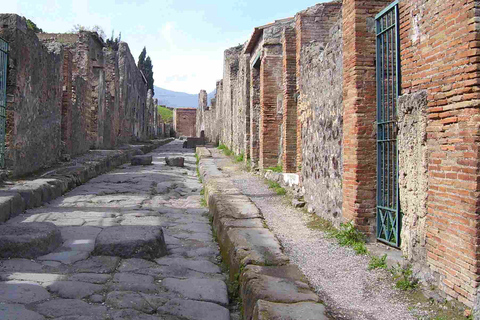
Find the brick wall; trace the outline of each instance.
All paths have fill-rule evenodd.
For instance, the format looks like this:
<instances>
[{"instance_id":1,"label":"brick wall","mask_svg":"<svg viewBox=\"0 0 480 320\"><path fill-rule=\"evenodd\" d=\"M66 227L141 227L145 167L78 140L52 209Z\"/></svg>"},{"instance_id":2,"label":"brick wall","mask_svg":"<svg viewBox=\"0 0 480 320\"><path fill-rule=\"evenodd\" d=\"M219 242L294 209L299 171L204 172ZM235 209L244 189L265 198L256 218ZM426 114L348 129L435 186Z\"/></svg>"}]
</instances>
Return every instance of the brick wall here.
<instances>
[{"instance_id":1,"label":"brick wall","mask_svg":"<svg viewBox=\"0 0 480 320\"><path fill-rule=\"evenodd\" d=\"M380 0L372 1L344 0L343 5L343 102L344 106L343 121L343 153L344 161L343 184L343 216L345 220L354 222L357 227L368 235L373 236L375 232L376 180L376 140L374 123L376 118L376 103L375 42L374 17L378 13L392 1Z\"/></svg>"},{"instance_id":2,"label":"brick wall","mask_svg":"<svg viewBox=\"0 0 480 320\"><path fill-rule=\"evenodd\" d=\"M196 115L197 109L193 108L178 108L174 110L174 129L176 133L176 137L182 137L180 136L191 137L196 137Z\"/></svg>"},{"instance_id":3,"label":"brick wall","mask_svg":"<svg viewBox=\"0 0 480 320\"><path fill-rule=\"evenodd\" d=\"M297 166L296 168L297 136L297 105L295 96L297 87L296 58L296 41L295 28L289 27L284 29L282 37L283 57L283 87L284 92L283 103L283 125L282 136L283 143L282 158L283 168L284 172L296 172Z\"/></svg>"},{"instance_id":4,"label":"brick wall","mask_svg":"<svg viewBox=\"0 0 480 320\"><path fill-rule=\"evenodd\" d=\"M267 168L279 165L279 151L280 134L279 127L283 119L283 115L278 113L278 98L280 94L283 98L283 85L282 70L283 59L281 55L267 55L263 57L260 69L260 126L259 141L259 168Z\"/></svg>"},{"instance_id":5,"label":"brick wall","mask_svg":"<svg viewBox=\"0 0 480 320\"><path fill-rule=\"evenodd\" d=\"M479 57L480 39L478 29L478 2L473 0L445 1L409 0L400 3L400 23L402 82L402 92L407 95L422 90L427 90L427 113L428 193L426 231L427 261L433 271L440 275L441 287L447 294L472 307L480 277L478 254L479 226L477 214L480 206L478 169L480 165L478 143L479 130L480 78Z\"/></svg>"}]
</instances>

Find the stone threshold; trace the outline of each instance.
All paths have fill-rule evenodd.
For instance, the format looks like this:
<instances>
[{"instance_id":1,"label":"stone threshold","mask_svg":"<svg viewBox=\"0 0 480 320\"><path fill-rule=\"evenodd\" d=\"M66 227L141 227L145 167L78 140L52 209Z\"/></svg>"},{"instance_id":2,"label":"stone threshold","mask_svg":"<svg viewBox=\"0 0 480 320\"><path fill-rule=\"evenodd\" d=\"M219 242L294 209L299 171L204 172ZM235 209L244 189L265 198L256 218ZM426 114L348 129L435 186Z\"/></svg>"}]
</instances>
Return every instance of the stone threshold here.
<instances>
[{"instance_id":1,"label":"stone threshold","mask_svg":"<svg viewBox=\"0 0 480 320\"><path fill-rule=\"evenodd\" d=\"M298 267L290 263L275 235L266 227L262 214L255 204L237 188L233 184L224 173L219 170L215 163L211 153L206 147L197 147L196 151L199 158L199 171L203 181L206 201L210 212L213 218L213 229L217 236L223 261L229 266L230 274L230 281L237 281L240 285L240 296L242 300L243 312L243 319L248 320L284 319L299 320L303 319L322 320L330 319L326 313L325 307L310 287L305 277Z\"/></svg>"},{"instance_id":2,"label":"stone threshold","mask_svg":"<svg viewBox=\"0 0 480 320\"><path fill-rule=\"evenodd\" d=\"M72 159L68 164L53 169L49 171L37 178L33 177L29 179L10 181L4 181L3 185L0 189L0 224L4 223L10 219L15 217L29 209L41 206L46 203L61 196L72 189L82 184L95 177L113 169L129 161L135 155L151 152L153 150L174 140L173 138L158 140L151 140L150 143L141 145L128 145L116 150L91 150L85 154Z\"/></svg>"}]
</instances>

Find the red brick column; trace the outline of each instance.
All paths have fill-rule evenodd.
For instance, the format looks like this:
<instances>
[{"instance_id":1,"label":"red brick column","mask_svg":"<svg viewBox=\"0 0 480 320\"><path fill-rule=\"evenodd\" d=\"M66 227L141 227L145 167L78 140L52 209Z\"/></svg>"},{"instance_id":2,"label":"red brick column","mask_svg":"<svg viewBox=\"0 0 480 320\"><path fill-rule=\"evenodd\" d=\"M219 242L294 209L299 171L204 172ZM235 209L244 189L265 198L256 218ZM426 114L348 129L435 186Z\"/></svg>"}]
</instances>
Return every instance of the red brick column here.
<instances>
[{"instance_id":1,"label":"red brick column","mask_svg":"<svg viewBox=\"0 0 480 320\"><path fill-rule=\"evenodd\" d=\"M296 77L296 38L295 29L291 28L285 28L282 36L283 52L283 83L284 87L283 110L283 150L282 154L283 170L288 173L296 172L297 144L297 106L295 98L297 84Z\"/></svg>"},{"instance_id":2,"label":"red brick column","mask_svg":"<svg viewBox=\"0 0 480 320\"><path fill-rule=\"evenodd\" d=\"M260 103L261 107L260 124L260 138L259 161L259 167L263 169L277 165L278 161L279 143L279 126L282 120L278 115L277 110L278 95L282 93L282 65L283 61L282 56L267 55L262 59L262 63L260 69Z\"/></svg>"},{"instance_id":3,"label":"red brick column","mask_svg":"<svg viewBox=\"0 0 480 320\"><path fill-rule=\"evenodd\" d=\"M374 123L376 119L376 86L375 63L375 33L367 29L367 18L371 19L392 1L381 0L371 1L345 0L343 4L343 67L344 73L343 77L344 125L343 145L344 151L343 196L343 216L346 221L352 220L357 227L368 235L374 235L375 225L376 190L376 140Z\"/></svg>"}]
</instances>

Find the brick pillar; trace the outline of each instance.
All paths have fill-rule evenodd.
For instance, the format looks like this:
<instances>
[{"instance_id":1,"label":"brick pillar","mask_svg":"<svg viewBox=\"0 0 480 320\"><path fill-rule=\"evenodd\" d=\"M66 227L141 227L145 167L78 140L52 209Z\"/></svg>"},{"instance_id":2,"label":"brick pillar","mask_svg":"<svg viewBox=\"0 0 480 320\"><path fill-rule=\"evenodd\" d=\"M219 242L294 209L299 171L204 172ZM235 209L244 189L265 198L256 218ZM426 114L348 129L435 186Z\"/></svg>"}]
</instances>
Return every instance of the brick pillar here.
<instances>
[{"instance_id":1,"label":"brick pillar","mask_svg":"<svg viewBox=\"0 0 480 320\"><path fill-rule=\"evenodd\" d=\"M344 0L343 5L343 91L344 113L343 117L344 125L343 145L344 159L343 188L343 216L346 221L352 220L359 229L371 236L375 234L376 178L376 140L374 123L376 119L376 86L375 63L375 30L368 30L368 25L374 26L373 21L375 15L391 2L383 0L368 1L352 0Z\"/></svg>"},{"instance_id":2,"label":"brick pillar","mask_svg":"<svg viewBox=\"0 0 480 320\"><path fill-rule=\"evenodd\" d=\"M257 167L259 158L259 132L260 110L260 68L253 66L251 69L250 76L251 80L250 85L250 93L251 91L250 100L250 155L251 163L253 167Z\"/></svg>"},{"instance_id":3,"label":"brick pillar","mask_svg":"<svg viewBox=\"0 0 480 320\"><path fill-rule=\"evenodd\" d=\"M284 87L283 110L283 142L282 159L284 172L296 172L297 142L297 107L295 97L297 87L296 62L296 38L295 29L291 28L285 28L282 36L283 52L283 83Z\"/></svg>"},{"instance_id":4,"label":"brick pillar","mask_svg":"<svg viewBox=\"0 0 480 320\"><path fill-rule=\"evenodd\" d=\"M277 165L278 161L279 145L279 127L282 118L278 117L278 110L277 106L279 93L281 95L283 90L282 81L282 68L283 60L282 56L270 55L266 55L262 60L260 71L260 104L261 108L260 121L260 138L259 161L259 167L263 169Z\"/></svg>"},{"instance_id":5,"label":"brick pillar","mask_svg":"<svg viewBox=\"0 0 480 320\"><path fill-rule=\"evenodd\" d=\"M63 71L63 93L62 98L61 121L61 140L64 144L64 152L70 154L72 153L72 89L72 53L68 50L64 50Z\"/></svg>"}]
</instances>

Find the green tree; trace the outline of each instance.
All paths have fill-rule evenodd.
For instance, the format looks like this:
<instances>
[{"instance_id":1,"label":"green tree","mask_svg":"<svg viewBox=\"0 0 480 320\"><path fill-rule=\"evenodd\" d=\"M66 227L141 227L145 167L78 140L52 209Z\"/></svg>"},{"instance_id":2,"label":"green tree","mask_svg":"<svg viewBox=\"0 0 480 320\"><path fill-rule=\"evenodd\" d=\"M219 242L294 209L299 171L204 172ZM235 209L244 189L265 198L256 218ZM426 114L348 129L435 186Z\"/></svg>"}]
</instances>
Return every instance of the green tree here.
<instances>
[{"instance_id":1,"label":"green tree","mask_svg":"<svg viewBox=\"0 0 480 320\"><path fill-rule=\"evenodd\" d=\"M114 50L114 51L118 51L119 45L119 44L121 41L121 31L118 36L118 37L115 38L114 35L114 29L112 32L111 38L106 40L106 43L107 47L108 47Z\"/></svg>"},{"instance_id":2,"label":"green tree","mask_svg":"<svg viewBox=\"0 0 480 320\"><path fill-rule=\"evenodd\" d=\"M154 94L154 85L153 70L153 65L150 57L146 55L146 47L144 47L139 57L137 65L138 65L139 70L141 70L147 81L147 88L152 90L152 94Z\"/></svg>"}]
</instances>

